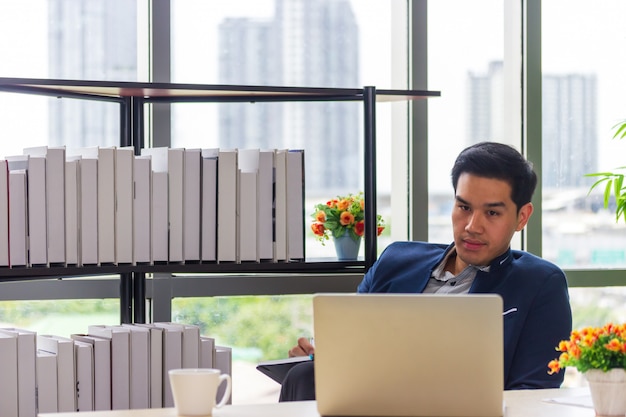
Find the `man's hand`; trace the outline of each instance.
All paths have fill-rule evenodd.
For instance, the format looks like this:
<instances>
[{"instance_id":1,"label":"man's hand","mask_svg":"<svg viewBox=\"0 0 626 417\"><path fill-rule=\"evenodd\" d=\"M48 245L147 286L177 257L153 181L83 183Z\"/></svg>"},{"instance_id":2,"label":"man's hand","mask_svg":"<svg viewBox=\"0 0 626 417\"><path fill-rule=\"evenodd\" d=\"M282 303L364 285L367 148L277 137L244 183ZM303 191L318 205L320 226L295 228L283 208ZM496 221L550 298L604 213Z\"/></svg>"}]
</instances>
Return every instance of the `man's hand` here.
<instances>
[{"instance_id":1,"label":"man's hand","mask_svg":"<svg viewBox=\"0 0 626 417\"><path fill-rule=\"evenodd\" d=\"M299 343L288 351L289 357L304 356L308 356L314 353L315 348L311 343L309 338L301 337L297 339Z\"/></svg>"}]
</instances>

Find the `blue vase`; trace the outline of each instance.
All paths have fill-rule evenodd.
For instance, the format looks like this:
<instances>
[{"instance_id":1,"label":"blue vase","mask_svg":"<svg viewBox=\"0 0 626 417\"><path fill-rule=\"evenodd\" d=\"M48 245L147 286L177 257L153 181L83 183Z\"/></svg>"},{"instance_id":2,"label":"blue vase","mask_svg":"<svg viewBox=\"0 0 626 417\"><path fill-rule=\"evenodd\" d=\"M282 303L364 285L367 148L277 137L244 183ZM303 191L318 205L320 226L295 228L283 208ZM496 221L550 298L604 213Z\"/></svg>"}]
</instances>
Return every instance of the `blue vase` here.
<instances>
[{"instance_id":1,"label":"blue vase","mask_svg":"<svg viewBox=\"0 0 626 417\"><path fill-rule=\"evenodd\" d=\"M359 249L361 241L361 238L354 239L349 233L345 233L340 237L334 239L334 243L338 260L343 261L356 260L358 256Z\"/></svg>"}]
</instances>

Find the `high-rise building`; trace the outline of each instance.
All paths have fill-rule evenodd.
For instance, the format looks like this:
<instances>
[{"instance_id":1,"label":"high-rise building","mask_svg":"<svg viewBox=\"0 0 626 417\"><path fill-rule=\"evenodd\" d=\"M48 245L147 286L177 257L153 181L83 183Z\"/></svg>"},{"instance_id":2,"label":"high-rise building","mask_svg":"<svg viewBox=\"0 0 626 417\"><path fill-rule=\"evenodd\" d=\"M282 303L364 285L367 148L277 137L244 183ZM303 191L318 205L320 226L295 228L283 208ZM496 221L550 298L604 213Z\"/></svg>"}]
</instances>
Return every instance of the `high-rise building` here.
<instances>
[{"instance_id":1,"label":"high-rise building","mask_svg":"<svg viewBox=\"0 0 626 417\"><path fill-rule=\"evenodd\" d=\"M137 6L135 2L125 0L95 1L48 0L49 26L49 77L67 79L137 81ZM49 146L65 145L69 148L100 145L114 145L119 144L120 111L119 104L69 99L63 99L52 102L49 108Z\"/></svg>"},{"instance_id":2,"label":"high-rise building","mask_svg":"<svg viewBox=\"0 0 626 417\"><path fill-rule=\"evenodd\" d=\"M254 84L315 87L359 87L358 66L358 32L354 15L348 0L276 0L275 15L266 20L252 19L226 19L220 26L220 84ZM280 103L224 106L220 107L220 146L234 147L259 146L264 147L305 148L306 190L328 192L349 190L355 192L362 182L362 125L361 121L362 102L324 102L320 103ZM333 155L332 164L328 163L327 155Z\"/></svg>"},{"instance_id":3,"label":"high-rise building","mask_svg":"<svg viewBox=\"0 0 626 417\"><path fill-rule=\"evenodd\" d=\"M542 123L543 149L543 187L567 187L588 186L595 181L591 178L586 178L585 174L597 171L598 145L597 134L597 105L596 96L597 92L596 77L592 75L569 74L565 75L544 75L542 79L543 99Z\"/></svg>"},{"instance_id":4,"label":"high-rise building","mask_svg":"<svg viewBox=\"0 0 626 417\"><path fill-rule=\"evenodd\" d=\"M542 79L543 96L542 103L543 168L542 173L542 183L545 188L560 187L587 187L594 181L590 178L586 178L585 174L596 171L598 154L597 145L596 99L597 91L596 79L594 75L571 74L562 75L544 75ZM503 85L503 68L501 62L491 62L487 74L468 73L467 116L467 135L469 144L490 140L509 143L504 136L502 125L503 117L501 113L504 106Z\"/></svg>"},{"instance_id":5,"label":"high-rise building","mask_svg":"<svg viewBox=\"0 0 626 417\"><path fill-rule=\"evenodd\" d=\"M219 82L223 84L282 85L282 72L281 57L277 50L280 40L277 21L242 18L227 18L219 26ZM240 104L234 103L221 106L219 112L219 143L222 148L269 148L276 147L277 139L281 137L282 117L282 103L246 103Z\"/></svg>"},{"instance_id":6,"label":"high-rise building","mask_svg":"<svg viewBox=\"0 0 626 417\"><path fill-rule=\"evenodd\" d=\"M487 140L508 143L504 137L502 122L502 116L503 98L502 94L503 78L503 65L501 61L490 62L487 73L479 73L469 72L467 78L467 85L466 106L468 110L467 127L466 133L469 144L472 144Z\"/></svg>"},{"instance_id":7,"label":"high-rise building","mask_svg":"<svg viewBox=\"0 0 626 417\"><path fill-rule=\"evenodd\" d=\"M358 65L358 32L355 17L348 0L276 0L272 18L226 18L219 27L219 83L228 84L360 88ZM362 102L308 102L304 103L262 103L226 104L219 107L219 146L223 148L304 148L307 191L321 190L325 193L357 191L363 179ZM116 0L101 2L76 2L69 0L49 0L49 34L50 78L132 81L137 80L137 8L135 2ZM114 145L119 143L119 108L118 104L64 99L51 103L49 123L50 128L49 142L50 146L65 145L69 148L100 145ZM328 163L327 155L333 155L332 163Z\"/></svg>"}]
</instances>

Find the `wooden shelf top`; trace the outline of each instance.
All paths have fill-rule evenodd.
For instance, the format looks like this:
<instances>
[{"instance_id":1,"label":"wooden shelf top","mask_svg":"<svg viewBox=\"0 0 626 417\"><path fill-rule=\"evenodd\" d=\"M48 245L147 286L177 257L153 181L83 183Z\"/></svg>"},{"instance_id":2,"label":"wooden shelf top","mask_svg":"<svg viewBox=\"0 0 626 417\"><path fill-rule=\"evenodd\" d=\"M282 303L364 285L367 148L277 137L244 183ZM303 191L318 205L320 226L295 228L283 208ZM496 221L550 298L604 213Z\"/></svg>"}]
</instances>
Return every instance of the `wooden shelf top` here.
<instances>
[{"instance_id":1,"label":"wooden shelf top","mask_svg":"<svg viewBox=\"0 0 626 417\"><path fill-rule=\"evenodd\" d=\"M0 91L63 97L118 99L129 97L139 97L149 101L246 101L363 101L364 88L331 88L245 85L222 85L109 81L13 78L0 77ZM376 89L376 101L400 101L421 99L440 96L440 92L424 90L380 90Z\"/></svg>"}]
</instances>

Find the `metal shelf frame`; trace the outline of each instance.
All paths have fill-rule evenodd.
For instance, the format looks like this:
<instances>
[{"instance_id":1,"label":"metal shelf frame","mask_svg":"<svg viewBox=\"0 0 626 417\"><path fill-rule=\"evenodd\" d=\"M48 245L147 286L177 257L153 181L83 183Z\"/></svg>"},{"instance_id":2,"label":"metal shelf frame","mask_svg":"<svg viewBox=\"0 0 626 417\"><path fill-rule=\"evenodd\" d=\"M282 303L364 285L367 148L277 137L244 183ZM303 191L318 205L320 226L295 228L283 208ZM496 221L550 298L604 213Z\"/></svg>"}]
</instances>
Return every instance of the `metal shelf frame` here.
<instances>
[{"instance_id":1,"label":"metal shelf frame","mask_svg":"<svg viewBox=\"0 0 626 417\"><path fill-rule=\"evenodd\" d=\"M223 103L288 102L363 101L364 121L364 169L365 223L364 260L348 262L309 260L302 262L268 263L173 263L149 265L106 265L75 267L63 266L11 268L0 269L0 281L14 281L80 277L95 275L120 274L120 323L145 323L146 282L150 284L149 292L177 296L170 280L177 274L215 274L203 279L176 276L177 286L183 290L191 288L191 294L197 294L198 285L211 295L224 295L265 294L276 290L276 275L295 274L301 277L295 287L289 285L281 289L281 293L328 290L332 291L354 289L362 276L373 264L377 257L376 215L376 102L418 100L440 96L440 92L423 90L377 90L372 85L361 88L331 88L193 84L70 80L54 79L0 78L0 91L14 93L40 95L63 98L114 102L120 104L120 146L133 146L137 155L144 146L144 109L146 104L156 103L208 102ZM233 289L233 278L246 285ZM157 312L158 316L165 320L165 312ZM154 278L146 280L146 274L154 274ZM249 274L254 276L245 275L227 276L223 274ZM337 282L337 276L348 278Z\"/></svg>"}]
</instances>

